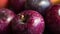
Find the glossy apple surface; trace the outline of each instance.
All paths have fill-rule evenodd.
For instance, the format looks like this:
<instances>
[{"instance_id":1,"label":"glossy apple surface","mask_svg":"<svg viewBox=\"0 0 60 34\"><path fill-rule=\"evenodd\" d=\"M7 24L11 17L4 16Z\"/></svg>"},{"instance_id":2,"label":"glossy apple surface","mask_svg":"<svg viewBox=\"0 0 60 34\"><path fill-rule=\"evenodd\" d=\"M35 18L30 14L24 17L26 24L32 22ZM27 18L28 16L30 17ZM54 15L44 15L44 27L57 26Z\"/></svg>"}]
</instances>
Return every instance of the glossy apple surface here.
<instances>
[{"instance_id":1,"label":"glossy apple surface","mask_svg":"<svg viewBox=\"0 0 60 34\"><path fill-rule=\"evenodd\" d=\"M14 15L14 14L11 10L7 9L0 9L0 34L11 34L9 33L10 31L10 21L13 19Z\"/></svg>"},{"instance_id":2,"label":"glossy apple surface","mask_svg":"<svg viewBox=\"0 0 60 34\"><path fill-rule=\"evenodd\" d=\"M50 1L53 5L58 4L60 3L60 0L50 0Z\"/></svg>"},{"instance_id":3,"label":"glossy apple surface","mask_svg":"<svg viewBox=\"0 0 60 34\"><path fill-rule=\"evenodd\" d=\"M46 13L46 19L45 17L47 28L51 33L56 34L60 34L60 4L56 5L55 5L50 8Z\"/></svg>"},{"instance_id":4,"label":"glossy apple surface","mask_svg":"<svg viewBox=\"0 0 60 34\"><path fill-rule=\"evenodd\" d=\"M12 2L10 2L13 8L14 9L18 11L19 10L23 10L24 8L24 7L26 0L9 0Z\"/></svg>"},{"instance_id":5,"label":"glossy apple surface","mask_svg":"<svg viewBox=\"0 0 60 34\"><path fill-rule=\"evenodd\" d=\"M48 8L50 5L50 1L48 0L27 0L25 7L27 9L31 9L41 12L39 13L44 13L45 11L44 10Z\"/></svg>"},{"instance_id":6,"label":"glossy apple surface","mask_svg":"<svg viewBox=\"0 0 60 34\"><path fill-rule=\"evenodd\" d=\"M5 8L8 2L8 0L0 0L0 8Z\"/></svg>"},{"instance_id":7,"label":"glossy apple surface","mask_svg":"<svg viewBox=\"0 0 60 34\"><path fill-rule=\"evenodd\" d=\"M33 10L26 10L24 11L23 12L18 14L18 17L15 17L12 21L12 29L14 34L42 34L44 30L44 26L45 26L43 17L41 16L42 15L37 12Z\"/></svg>"}]
</instances>

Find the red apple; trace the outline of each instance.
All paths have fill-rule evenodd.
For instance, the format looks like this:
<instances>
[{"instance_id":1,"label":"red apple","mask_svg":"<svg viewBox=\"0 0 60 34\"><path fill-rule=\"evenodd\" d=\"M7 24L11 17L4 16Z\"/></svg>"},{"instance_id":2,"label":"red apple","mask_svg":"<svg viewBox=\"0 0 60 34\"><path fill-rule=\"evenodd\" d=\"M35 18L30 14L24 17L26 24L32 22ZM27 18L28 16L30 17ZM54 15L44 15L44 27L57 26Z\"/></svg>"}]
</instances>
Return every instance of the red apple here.
<instances>
[{"instance_id":1,"label":"red apple","mask_svg":"<svg viewBox=\"0 0 60 34\"><path fill-rule=\"evenodd\" d=\"M46 21L46 25L48 26L46 26L48 30L49 31L53 34L60 34L60 4L58 4L53 6L49 9L48 10L46 13L46 17L45 19Z\"/></svg>"},{"instance_id":2,"label":"red apple","mask_svg":"<svg viewBox=\"0 0 60 34\"><path fill-rule=\"evenodd\" d=\"M9 33L10 31L10 21L14 18L14 14L11 10L7 9L0 9L0 34L11 34Z\"/></svg>"},{"instance_id":3,"label":"red apple","mask_svg":"<svg viewBox=\"0 0 60 34\"><path fill-rule=\"evenodd\" d=\"M44 20L42 16L40 16L42 15L37 12L33 10L26 10L24 11L23 12L18 14L18 16L13 19L12 22L12 29L14 34L42 34L44 30L44 25L45 27L44 22Z\"/></svg>"},{"instance_id":4,"label":"red apple","mask_svg":"<svg viewBox=\"0 0 60 34\"><path fill-rule=\"evenodd\" d=\"M8 2L8 0L0 0L0 8L5 8Z\"/></svg>"},{"instance_id":5,"label":"red apple","mask_svg":"<svg viewBox=\"0 0 60 34\"><path fill-rule=\"evenodd\" d=\"M25 8L28 9L32 9L38 11L42 14L46 13L45 12L44 10L48 8L50 5L50 1L48 0L27 0Z\"/></svg>"}]
</instances>

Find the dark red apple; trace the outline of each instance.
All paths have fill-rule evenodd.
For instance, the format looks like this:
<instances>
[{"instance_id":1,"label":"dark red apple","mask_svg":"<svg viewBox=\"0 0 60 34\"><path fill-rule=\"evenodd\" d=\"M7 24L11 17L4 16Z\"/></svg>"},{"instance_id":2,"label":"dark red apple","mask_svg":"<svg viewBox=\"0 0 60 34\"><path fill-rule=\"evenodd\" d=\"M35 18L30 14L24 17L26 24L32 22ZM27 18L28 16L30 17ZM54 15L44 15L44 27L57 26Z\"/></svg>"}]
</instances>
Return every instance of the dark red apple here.
<instances>
[{"instance_id":1,"label":"dark red apple","mask_svg":"<svg viewBox=\"0 0 60 34\"><path fill-rule=\"evenodd\" d=\"M7 9L0 9L0 34L11 34L9 33L10 31L10 21L14 18L14 14L11 10Z\"/></svg>"},{"instance_id":2,"label":"dark red apple","mask_svg":"<svg viewBox=\"0 0 60 34\"><path fill-rule=\"evenodd\" d=\"M0 0L0 8L5 8L7 6L8 0Z\"/></svg>"},{"instance_id":3,"label":"dark red apple","mask_svg":"<svg viewBox=\"0 0 60 34\"><path fill-rule=\"evenodd\" d=\"M46 17L45 17L47 30L50 32L52 33L50 34L60 34L60 4L58 4L53 6L49 9L48 10L46 13Z\"/></svg>"},{"instance_id":4,"label":"dark red apple","mask_svg":"<svg viewBox=\"0 0 60 34\"><path fill-rule=\"evenodd\" d=\"M50 5L50 1L48 0L27 0L25 8L27 9L31 9L36 10L43 14L45 11L44 10L48 8Z\"/></svg>"},{"instance_id":5,"label":"dark red apple","mask_svg":"<svg viewBox=\"0 0 60 34\"><path fill-rule=\"evenodd\" d=\"M40 16L42 15L37 12L33 10L26 10L24 11L23 12L18 14L18 17L15 17L12 21L12 29L14 34L43 34L45 24L44 26L44 20L42 16Z\"/></svg>"},{"instance_id":6,"label":"dark red apple","mask_svg":"<svg viewBox=\"0 0 60 34\"><path fill-rule=\"evenodd\" d=\"M14 10L15 9L17 11L25 9L24 8L24 7L26 0L10 0L11 2L11 4Z\"/></svg>"}]
</instances>

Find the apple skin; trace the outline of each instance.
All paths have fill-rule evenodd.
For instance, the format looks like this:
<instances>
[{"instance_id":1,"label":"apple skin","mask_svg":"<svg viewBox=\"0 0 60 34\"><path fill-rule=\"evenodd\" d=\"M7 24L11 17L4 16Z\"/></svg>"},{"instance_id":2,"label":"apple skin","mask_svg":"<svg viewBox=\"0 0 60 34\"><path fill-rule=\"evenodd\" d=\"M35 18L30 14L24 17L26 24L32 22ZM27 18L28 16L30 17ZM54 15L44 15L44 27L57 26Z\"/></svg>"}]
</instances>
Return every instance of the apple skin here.
<instances>
[{"instance_id":1,"label":"apple skin","mask_svg":"<svg viewBox=\"0 0 60 34\"><path fill-rule=\"evenodd\" d=\"M10 25L11 25L10 22L14 17L14 14L11 10L3 8L4 9L0 9L0 34L11 34L10 30L11 32L10 28L11 30Z\"/></svg>"},{"instance_id":2,"label":"apple skin","mask_svg":"<svg viewBox=\"0 0 60 34\"><path fill-rule=\"evenodd\" d=\"M3 8L5 8L7 6L8 2L8 0L0 0L0 9Z\"/></svg>"},{"instance_id":3,"label":"apple skin","mask_svg":"<svg viewBox=\"0 0 60 34\"><path fill-rule=\"evenodd\" d=\"M50 1L48 0L27 0L25 6L26 9L30 9L35 10L41 13L42 14L44 14L46 9L51 5Z\"/></svg>"},{"instance_id":4,"label":"apple skin","mask_svg":"<svg viewBox=\"0 0 60 34\"><path fill-rule=\"evenodd\" d=\"M43 17L41 16L42 15L37 12L33 10L26 10L24 11L23 12L18 14L18 16L14 18L11 22L12 22L12 26L13 34L43 34L44 29L45 25ZM23 21L23 16L24 18L25 21ZM21 18L22 18L22 19L21 20Z\"/></svg>"},{"instance_id":5,"label":"apple skin","mask_svg":"<svg viewBox=\"0 0 60 34\"><path fill-rule=\"evenodd\" d=\"M45 22L46 20L46 27L48 31L52 34L60 34L60 4L56 4L58 5L53 5L51 8L46 11Z\"/></svg>"},{"instance_id":6,"label":"apple skin","mask_svg":"<svg viewBox=\"0 0 60 34\"><path fill-rule=\"evenodd\" d=\"M53 5L60 4L60 0L50 0L51 4Z\"/></svg>"},{"instance_id":7,"label":"apple skin","mask_svg":"<svg viewBox=\"0 0 60 34\"><path fill-rule=\"evenodd\" d=\"M18 13L24 9L25 4L26 0L10 0L10 3L13 9L18 12Z\"/></svg>"}]
</instances>

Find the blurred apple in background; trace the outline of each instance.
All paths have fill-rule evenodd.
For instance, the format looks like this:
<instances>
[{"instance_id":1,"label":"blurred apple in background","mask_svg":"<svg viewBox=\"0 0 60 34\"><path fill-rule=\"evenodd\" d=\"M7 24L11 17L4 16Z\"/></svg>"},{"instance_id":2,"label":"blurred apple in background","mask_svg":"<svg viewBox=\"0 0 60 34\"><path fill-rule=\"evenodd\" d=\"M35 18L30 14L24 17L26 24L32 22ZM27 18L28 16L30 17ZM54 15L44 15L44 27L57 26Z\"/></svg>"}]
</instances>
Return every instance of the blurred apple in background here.
<instances>
[{"instance_id":1,"label":"blurred apple in background","mask_svg":"<svg viewBox=\"0 0 60 34\"><path fill-rule=\"evenodd\" d=\"M10 30L11 32L10 28L11 30L10 25L11 25L10 22L14 17L14 13L10 10L8 9L3 9L5 8L1 9L0 10L0 34L11 34Z\"/></svg>"},{"instance_id":2,"label":"blurred apple in background","mask_svg":"<svg viewBox=\"0 0 60 34\"><path fill-rule=\"evenodd\" d=\"M50 1L53 5L58 4L60 3L60 0L50 0Z\"/></svg>"},{"instance_id":3,"label":"blurred apple in background","mask_svg":"<svg viewBox=\"0 0 60 34\"><path fill-rule=\"evenodd\" d=\"M0 0L0 8L5 8L7 6L8 2L8 0Z\"/></svg>"},{"instance_id":4,"label":"blurred apple in background","mask_svg":"<svg viewBox=\"0 0 60 34\"><path fill-rule=\"evenodd\" d=\"M14 13L19 13L20 11L24 9L25 4L26 0L10 0L11 5L12 7L16 12Z\"/></svg>"},{"instance_id":5,"label":"blurred apple in background","mask_svg":"<svg viewBox=\"0 0 60 34\"><path fill-rule=\"evenodd\" d=\"M46 13L45 12L44 10L46 10L50 5L50 1L48 0L27 0L25 6L26 9L32 9L37 11L41 13L42 14Z\"/></svg>"},{"instance_id":6,"label":"blurred apple in background","mask_svg":"<svg viewBox=\"0 0 60 34\"><path fill-rule=\"evenodd\" d=\"M46 16L45 14L46 18L45 16L46 26L47 30L52 34L60 34L60 4L58 4L51 7L51 8L46 11Z\"/></svg>"},{"instance_id":7,"label":"blurred apple in background","mask_svg":"<svg viewBox=\"0 0 60 34\"><path fill-rule=\"evenodd\" d=\"M30 10L27 10L23 11L23 12L18 14L18 17L15 17L12 21L12 29L14 34L43 34L44 29L45 25L44 20L40 13L36 12L38 11Z\"/></svg>"}]
</instances>

